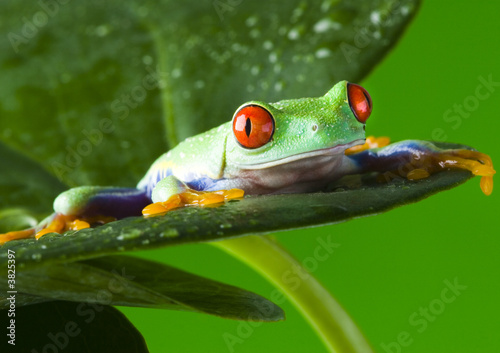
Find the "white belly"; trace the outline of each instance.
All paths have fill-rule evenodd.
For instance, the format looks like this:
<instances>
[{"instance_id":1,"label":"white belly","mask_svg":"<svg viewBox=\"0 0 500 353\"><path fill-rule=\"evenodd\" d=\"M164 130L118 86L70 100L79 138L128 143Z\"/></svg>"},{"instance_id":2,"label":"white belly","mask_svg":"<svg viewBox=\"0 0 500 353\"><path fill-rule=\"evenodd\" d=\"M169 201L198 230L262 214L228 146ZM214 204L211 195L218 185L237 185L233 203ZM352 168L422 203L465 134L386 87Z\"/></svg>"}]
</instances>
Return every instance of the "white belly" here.
<instances>
[{"instance_id":1,"label":"white belly","mask_svg":"<svg viewBox=\"0 0 500 353\"><path fill-rule=\"evenodd\" d=\"M346 159L343 153L316 156L262 169L240 169L237 176L223 180L218 184L216 189L239 188L244 190L246 194L272 194L295 193L319 191L331 182L349 173L350 169L350 163L346 163Z\"/></svg>"}]
</instances>

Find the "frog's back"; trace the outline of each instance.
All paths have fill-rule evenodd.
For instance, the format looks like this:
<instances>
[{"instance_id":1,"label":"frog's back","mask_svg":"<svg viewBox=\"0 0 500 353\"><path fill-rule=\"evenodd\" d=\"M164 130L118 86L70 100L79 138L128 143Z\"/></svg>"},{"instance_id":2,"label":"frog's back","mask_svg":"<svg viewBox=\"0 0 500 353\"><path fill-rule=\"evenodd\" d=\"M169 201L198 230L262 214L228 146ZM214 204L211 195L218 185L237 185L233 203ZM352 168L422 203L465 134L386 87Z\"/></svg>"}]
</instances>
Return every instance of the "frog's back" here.
<instances>
[{"instance_id":1,"label":"frog's back","mask_svg":"<svg viewBox=\"0 0 500 353\"><path fill-rule=\"evenodd\" d=\"M229 122L201 134L188 138L179 144L173 149L159 157L152 165L146 174L136 187L140 189L147 190L148 195L151 195L152 190L158 182L168 176L172 175L192 188L198 190L205 190L209 184L214 182L222 178L225 164L225 150L227 138L231 126Z\"/></svg>"}]
</instances>

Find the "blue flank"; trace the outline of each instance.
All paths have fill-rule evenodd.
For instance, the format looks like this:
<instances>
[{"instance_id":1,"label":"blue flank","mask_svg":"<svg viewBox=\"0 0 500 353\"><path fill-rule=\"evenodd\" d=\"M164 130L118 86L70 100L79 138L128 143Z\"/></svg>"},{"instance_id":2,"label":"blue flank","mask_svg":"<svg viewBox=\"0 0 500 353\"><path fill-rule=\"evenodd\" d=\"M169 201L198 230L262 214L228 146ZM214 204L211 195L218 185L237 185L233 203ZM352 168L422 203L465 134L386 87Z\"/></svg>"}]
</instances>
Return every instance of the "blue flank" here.
<instances>
[{"instance_id":1,"label":"blue flank","mask_svg":"<svg viewBox=\"0 0 500 353\"><path fill-rule=\"evenodd\" d=\"M188 182L185 183L188 187L197 191L205 191L211 189L215 184L224 179L221 179L215 180L208 177L203 177L201 178L192 180Z\"/></svg>"},{"instance_id":2,"label":"blue flank","mask_svg":"<svg viewBox=\"0 0 500 353\"><path fill-rule=\"evenodd\" d=\"M431 153L440 150L432 144L414 140L404 140L382 148L366 150L362 152L346 156L351 160L355 162L360 171L386 171L396 169L405 164L412 162L412 156L424 153Z\"/></svg>"}]
</instances>

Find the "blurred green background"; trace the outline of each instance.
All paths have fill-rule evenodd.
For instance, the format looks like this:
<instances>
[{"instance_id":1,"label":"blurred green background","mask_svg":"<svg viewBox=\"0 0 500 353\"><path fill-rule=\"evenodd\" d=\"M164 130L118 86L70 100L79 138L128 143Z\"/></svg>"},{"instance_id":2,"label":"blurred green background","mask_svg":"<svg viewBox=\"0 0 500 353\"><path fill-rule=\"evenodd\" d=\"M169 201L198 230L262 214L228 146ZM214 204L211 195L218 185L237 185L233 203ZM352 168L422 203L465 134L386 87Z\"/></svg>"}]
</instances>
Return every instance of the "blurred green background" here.
<instances>
[{"instance_id":1,"label":"blurred green background","mask_svg":"<svg viewBox=\"0 0 500 353\"><path fill-rule=\"evenodd\" d=\"M499 223L499 190L489 197L482 195L478 177L457 188L434 196L427 200L380 215L331 226L281 233L277 236L301 262L312 255L320 237L341 244L327 260L319 264L314 274L339 300L363 330L377 352L492 352L500 350L499 322L500 306L498 299L500 290ZM367 134L390 136L394 141L408 138L433 139L433 130L439 129L447 141L467 144L491 155L498 165L498 103L500 99L500 86L494 87L489 97L479 102L460 123L445 120L445 113L455 105L472 104L481 77L500 83L499 2L477 2L461 1L424 1L419 13L396 47L362 84L371 93L374 103L374 112L367 126ZM257 327L199 314L130 308L122 309L144 335L152 352L229 352L222 335L226 332L236 336L241 332L246 333L242 343L233 346L235 352L324 352L322 344L301 316L289 302L282 305L287 314L287 320L281 323L263 324ZM198 274L254 291L269 298L274 288L250 269L210 245L190 245L139 253L144 257L166 262ZM453 302L440 306L444 282L456 280L461 285L467 286ZM436 314L425 319L420 310L429 306ZM408 345L395 347L399 336ZM411 323L410 318L421 321Z\"/></svg>"}]
</instances>

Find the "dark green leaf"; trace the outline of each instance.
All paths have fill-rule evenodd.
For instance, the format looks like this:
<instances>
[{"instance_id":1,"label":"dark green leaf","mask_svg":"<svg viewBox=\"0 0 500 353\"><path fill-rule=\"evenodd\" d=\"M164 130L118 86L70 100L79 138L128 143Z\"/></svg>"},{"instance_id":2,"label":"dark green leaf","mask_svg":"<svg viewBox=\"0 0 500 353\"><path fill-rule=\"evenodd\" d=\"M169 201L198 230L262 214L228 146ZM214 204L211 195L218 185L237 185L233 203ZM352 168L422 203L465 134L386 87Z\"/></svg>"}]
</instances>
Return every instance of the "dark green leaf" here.
<instances>
[{"instance_id":1,"label":"dark green leaf","mask_svg":"<svg viewBox=\"0 0 500 353\"><path fill-rule=\"evenodd\" d=\"M129 186L137 182L154 159L166 149L164 129L172 146L176 141L228 121L237 107L251 98L272 101L297 97L322 95L339 79L360 81L395 43L416 11L418 0L382 0L305 2L301 0L278 1L139 1L41 2L6 0L0 2L0 127L0 141L36 160L69 185L91 184Z\"/></svg>"},{"instance_id":2,"label":"dark green leaf","mask_svg":"<svg viewBox=\"0 0 500 353\"><path fill-rule=\"evenodd\" d=\"M259 295L231 286L194 275L163 264L127 256L107 256L82 262L66 263L61 265L41 266L34 270L18 272L16 279L16 289L21 292L52 299L96 303L108 305L132 306L201 312L226 318L255 321L276 321L284 319L284 313L279 307Z\"/></svg>"},{"instance_id":3,"label":"dark green leaf","mask_svg":"<svg viewBox=\"0 0 500 353\"><path fill-rule=\"evenodd\" d=\"M19 307L35 304L41 303L49 301L53 301L53 299L40 297L40 296L26 294L17 292L15 299L15 308ZM2 288L3 292L0 296L0 310L8 310L13 303L9 300L9 294Z\"/></svg>"},{"instance_id":4,"label":"dark green leaf","mask_svg":"<svg viewBox=\"0 0 500 353\"><path fill-rule=\"evenodd\" d=\"M437 173L428 178L415 182L398 179L387 184L374 182L374 177L366 176L362 182L337 188L332 192L307 194L299 194L246 197L242 200L230 202L220 207L212 208L189 207L173 210L165 215L151 218L134 217L110 223L94 229L86 229L61 235L49 234L37 241L30 239L7 242L0 250L0 269L6 269L7 249L15 250L18 269L44 263L74 261L124 251L197 242L203 242L251 234L263 234L283 230L342 222L357 217L379 214L395 207L418 201L440 191L454 187L471 177L470 172L454 171ZM460 146L441 143L441 147L456 148Z\"/></svg>"},{"instance_id":5,"label":"dark green leaf","mask_svg":"<svg viewBox=\"0 0 500 353\"><path fill-rule=\"evenodd\" d=\"M8 208L21 207L36 213L41 213L46 212L52 208L53 201L56 196L67 188L66 186L40 166L40 164L20 154L0 143L0 210Z\"/></svg>"},{"instance_id":6,"label":"dark green leaf","mask_svg":"<svg viewBox=\"0 0 500 353\"><path fill-rule=\"evenodd\" d=\"M2 352L22 353L69 352L73 353L116 352L147 353L148 349L142 336L120 311L108 306L92 305L69 302L57 301L15 308L15 346L8 344L9 337L4 334L0 343ZM10 323L7 312L2 310L0 314L0 321L5 332Z\"/></svg>"}]
</instances>

